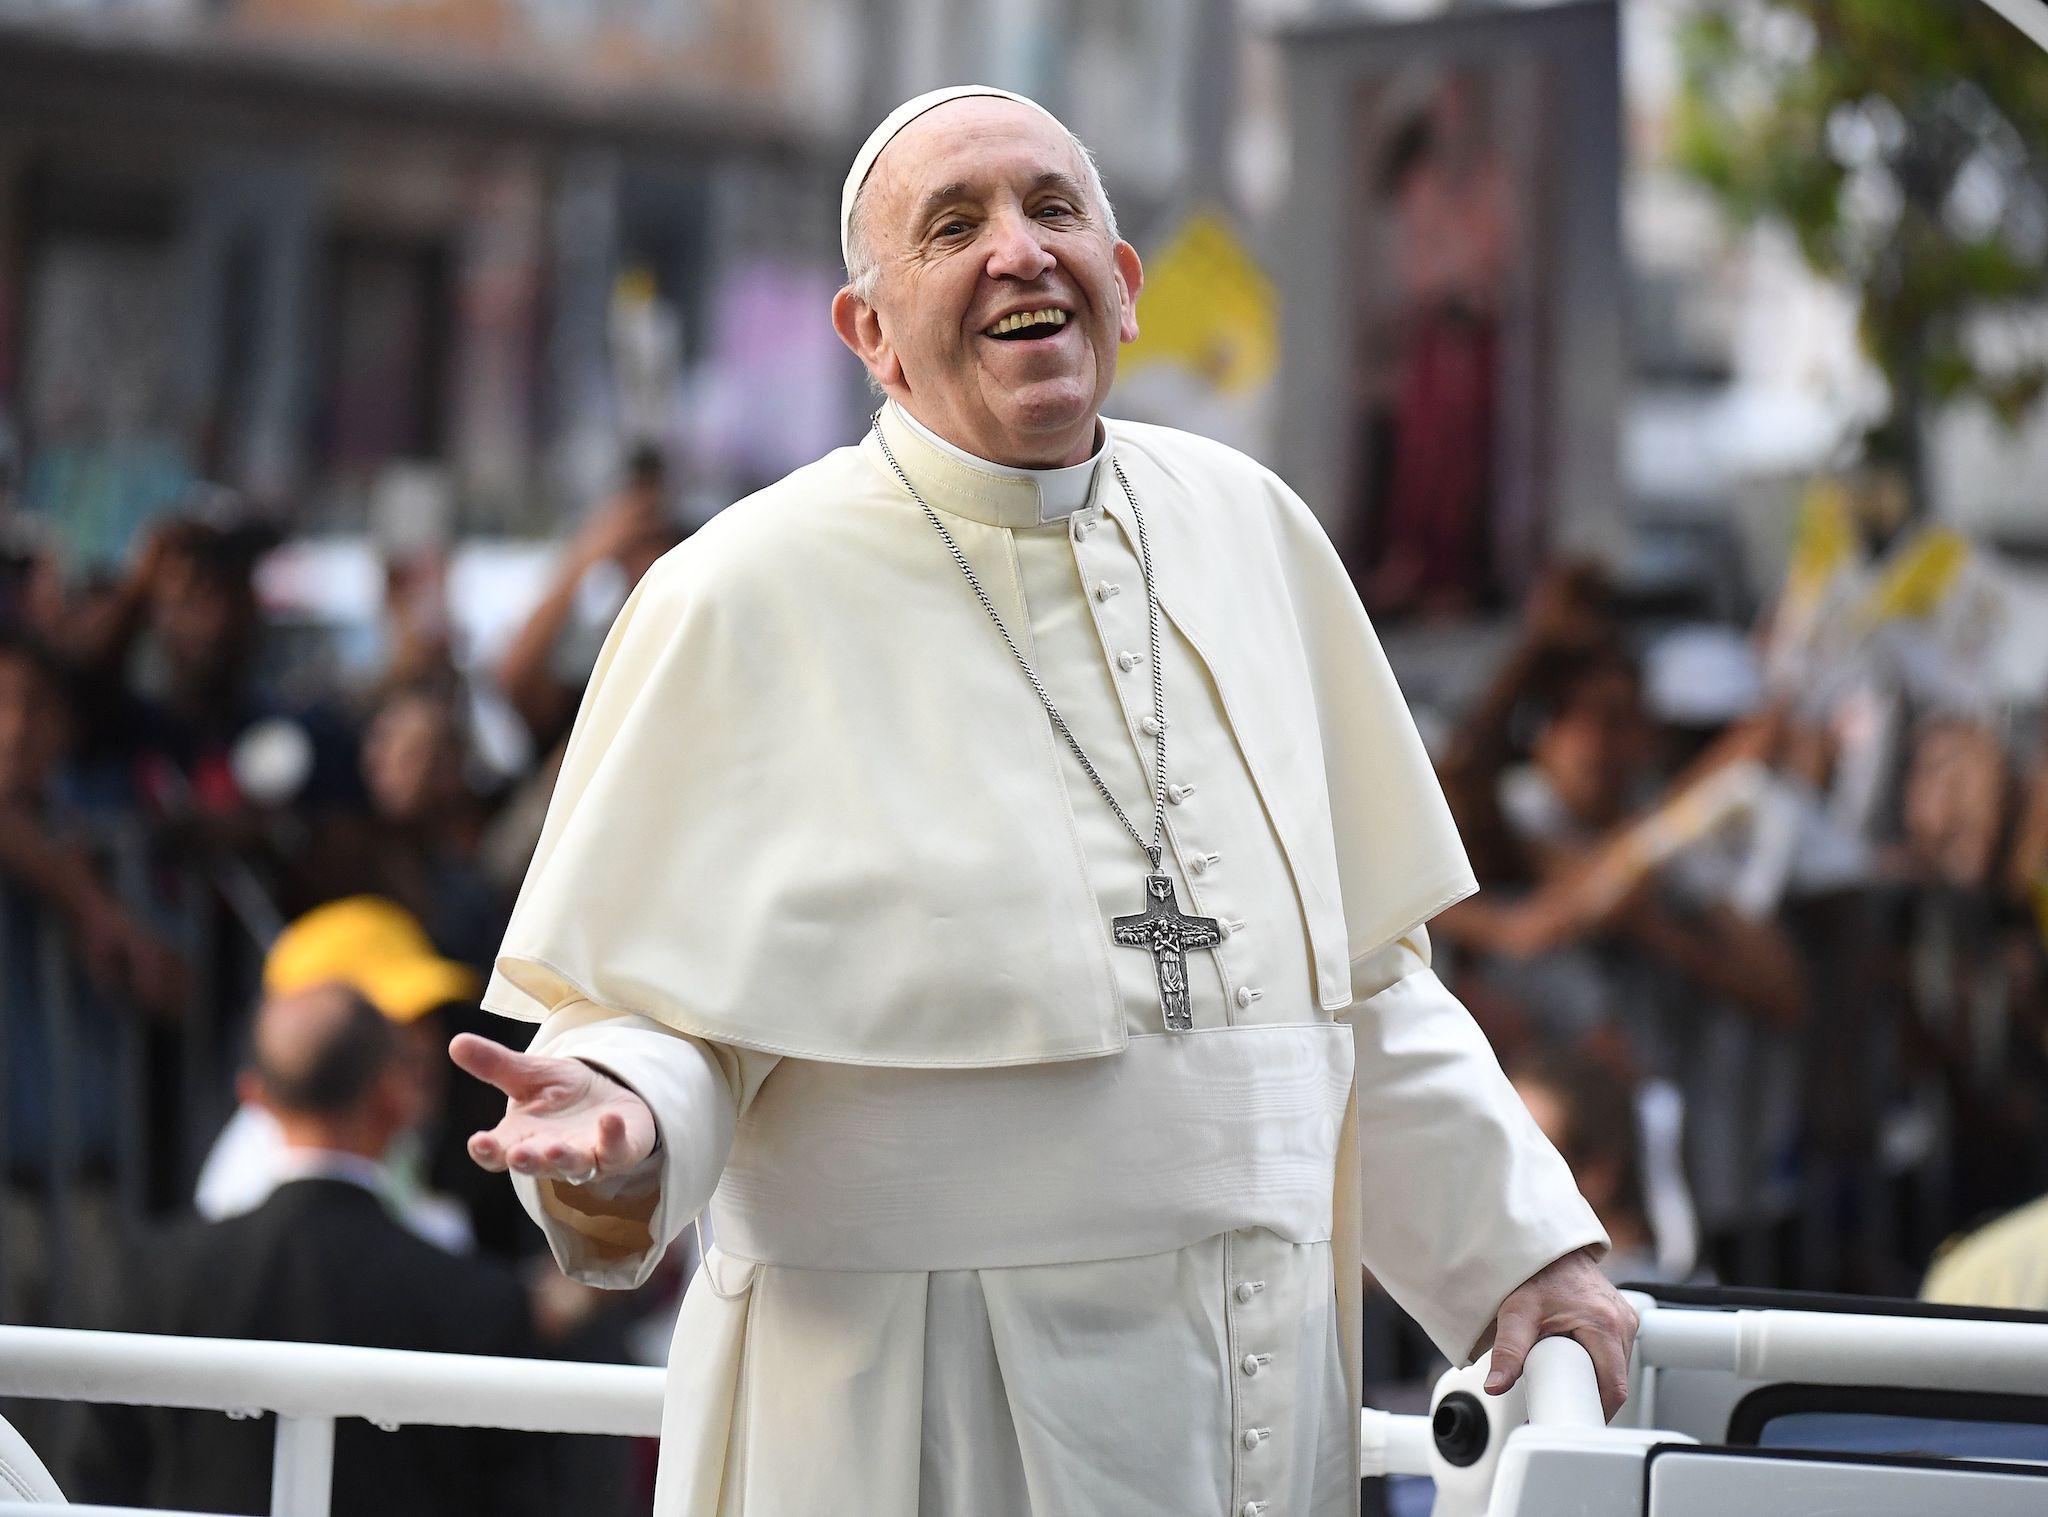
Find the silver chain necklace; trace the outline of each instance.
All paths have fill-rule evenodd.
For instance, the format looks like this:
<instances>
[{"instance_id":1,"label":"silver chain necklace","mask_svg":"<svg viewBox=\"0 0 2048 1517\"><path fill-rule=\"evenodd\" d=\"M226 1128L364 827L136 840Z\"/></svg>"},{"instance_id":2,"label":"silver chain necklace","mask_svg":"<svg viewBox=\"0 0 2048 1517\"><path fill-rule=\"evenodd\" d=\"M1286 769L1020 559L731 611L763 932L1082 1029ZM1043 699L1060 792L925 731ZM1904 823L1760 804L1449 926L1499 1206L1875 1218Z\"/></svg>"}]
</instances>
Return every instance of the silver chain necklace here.
<instances>
[{"instance_id":1,"label":"silver chain necklace","mask_svg":"<svg viewBox=\"0 0 2048 1517\"><path fill-rule=\"evenodd\" d=\"M1049 718L1094 786L1150 863L1145 911L1113 920L1113 936L1118 943L1147 950L1153 955L1165 1027L1178 1031L1193 1027L1184 955L1191 949L1213 949L1222 936L1215 918L1182 915L1178 906L1171 877L1161 872L1166 794L1166 720L1160 650L1160 614L1146 524L1136 496L1119 462L1112 456L1109 463L1130 506L1136 528L1147 609L1154 751L1152 841L1145 841L1062 716L1041 679L1016 642L949 529L913 485L898 462L882 430L879 410L872 419L873 432L893 473L930 522L1039 699Z\"/></svg>"}]
</instances>

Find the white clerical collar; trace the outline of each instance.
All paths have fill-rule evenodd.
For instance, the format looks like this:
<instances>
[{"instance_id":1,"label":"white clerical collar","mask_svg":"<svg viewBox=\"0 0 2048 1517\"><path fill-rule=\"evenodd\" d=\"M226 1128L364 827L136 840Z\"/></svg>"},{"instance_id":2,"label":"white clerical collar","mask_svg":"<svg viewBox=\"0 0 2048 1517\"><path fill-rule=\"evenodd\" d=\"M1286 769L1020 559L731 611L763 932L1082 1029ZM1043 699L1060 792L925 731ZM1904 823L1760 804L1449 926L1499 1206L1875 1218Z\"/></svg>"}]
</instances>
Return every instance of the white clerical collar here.
<instances>
[{"instance_id":1,"label":"white clerical collar","mask_svg":"<svg viewBox=\"0 0 2048 1517\"><path fill-rule=\"evenodd\" d=\"M1030 520L1010 519L1017 513L1001 509L993 519L970 507L959 512L1000 525L1015 527L1058 522L1089 505L1099 468L1109 449L1107 428L1097 422L1098 446L1091 457L1076 465L1055 468L1035 469L1003 465L979 457L946 440L892 401L884 408L887 415L903 422L912 434L949 459L981 473L1030 487L1032 512ZM934 501L940 509L949 509L950 502Z\"/></svg>"}]
</instances>

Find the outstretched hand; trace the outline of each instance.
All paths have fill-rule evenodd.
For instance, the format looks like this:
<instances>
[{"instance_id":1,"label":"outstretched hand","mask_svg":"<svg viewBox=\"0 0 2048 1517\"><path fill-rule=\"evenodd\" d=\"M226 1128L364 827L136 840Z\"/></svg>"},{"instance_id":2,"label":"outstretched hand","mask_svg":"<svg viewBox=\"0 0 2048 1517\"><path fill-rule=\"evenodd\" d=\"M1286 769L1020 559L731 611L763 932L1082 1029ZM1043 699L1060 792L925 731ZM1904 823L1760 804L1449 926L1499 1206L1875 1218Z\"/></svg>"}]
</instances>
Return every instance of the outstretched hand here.
<instances>
[{"instance_id":1,"label":"outstretched hand","mask_svg":"<svg viewBox=\"0 0 2048 1517\"><path fill-rule=\"evenodd\" d=\"M1500 1306L1493 1332L1492 1359L1484 1390L1492 1394L1502 1394L1520 1379L1528 1352L1540 1338L1555 1336L1571 1336L1585 1347L1595 1366L1604 1413L1610 1421L1627 1399L1628 1360L1640 1322L1636 1312L1606 1279L1588 1251L1581 1249L1552 1262L1511 1293Z\"/></svg>"},{"instance_id":2,"label":"outstretched hand","mask_svg":"<svg viewBox=\"0 0 2048 1517\"><path fill-rule=\"evenodd\" d=\"M461 1069L505 1092L508 1112L495 1128L471 1135L467 1149L475 1163L495 1173L509 1170L538 1179L580 1185L622 1176L642 1163L654 1150L658 1130L646 1101L628 1087L583 1061L522 1053L474 1034L463 1033L450 1042L450 1056Z\"/></svg>"}]
</instances>

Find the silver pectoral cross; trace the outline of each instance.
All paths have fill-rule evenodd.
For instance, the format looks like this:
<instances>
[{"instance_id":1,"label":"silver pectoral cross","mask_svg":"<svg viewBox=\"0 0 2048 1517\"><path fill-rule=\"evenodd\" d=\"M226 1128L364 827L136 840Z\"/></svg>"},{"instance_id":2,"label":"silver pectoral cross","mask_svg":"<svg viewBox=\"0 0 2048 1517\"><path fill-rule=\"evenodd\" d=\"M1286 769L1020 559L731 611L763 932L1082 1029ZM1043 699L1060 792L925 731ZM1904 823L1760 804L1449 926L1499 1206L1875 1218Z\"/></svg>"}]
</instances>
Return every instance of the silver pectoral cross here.
<instances>
[{"instance_id":1,"label":"silver pectoral cross","mask_svg":"<svg viewBox=\"0 0 2048 1517\"><path fill-rule=\"evenodd\" d=\"M1146 877L1147 907L1143 913L1113 918L1113 935L1117 943L1149 950L1153 955L1165 1027L1169 1030L1192 1030L1192 1017L1185 957L1190 949L1213 949L1222 938L1216 919L1181 914L1171 878L1158 873Z\"/></svg>"}]
</instances>

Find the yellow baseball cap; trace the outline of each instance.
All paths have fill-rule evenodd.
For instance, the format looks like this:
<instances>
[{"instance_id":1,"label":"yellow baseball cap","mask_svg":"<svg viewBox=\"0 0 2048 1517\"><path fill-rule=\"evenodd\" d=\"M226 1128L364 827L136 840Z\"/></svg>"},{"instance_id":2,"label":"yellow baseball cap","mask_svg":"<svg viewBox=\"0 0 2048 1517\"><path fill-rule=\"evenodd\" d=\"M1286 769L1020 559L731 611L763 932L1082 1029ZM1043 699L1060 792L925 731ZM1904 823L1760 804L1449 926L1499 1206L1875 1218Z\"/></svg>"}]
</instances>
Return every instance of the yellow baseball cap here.
<instances>
[{"instance_id":1,"label":"yellow baseball cap","mask_svg":"<svg viewBox=\"0 0 2048 1517\"><path fill-rule=\"evenodd\" d=\"M364 894L327 903L301 916L282 931L270 949L262 974L265 993L286 994L338 980L357 989L394 1023L409 1024L447 1002L473 1000L481 991L482 977L470 967L440 956L417 919L394 901Z\"/></svg>"}]
</instances>

